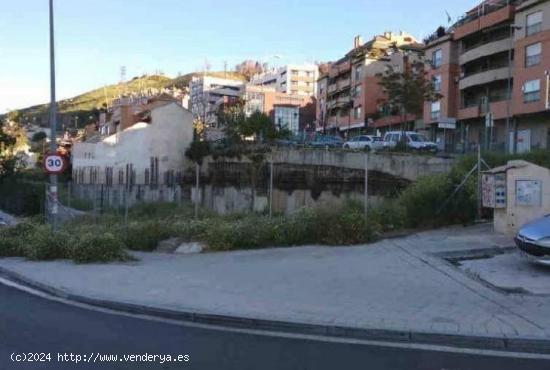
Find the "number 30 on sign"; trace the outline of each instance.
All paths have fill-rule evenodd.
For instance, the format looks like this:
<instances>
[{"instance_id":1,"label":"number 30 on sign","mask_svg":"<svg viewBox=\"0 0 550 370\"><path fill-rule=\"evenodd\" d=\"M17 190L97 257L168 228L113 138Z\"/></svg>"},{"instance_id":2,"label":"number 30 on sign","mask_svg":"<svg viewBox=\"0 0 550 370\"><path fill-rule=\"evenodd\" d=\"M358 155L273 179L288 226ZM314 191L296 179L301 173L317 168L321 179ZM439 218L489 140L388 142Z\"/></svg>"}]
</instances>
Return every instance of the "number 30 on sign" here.
<instances>
[{"instance_id":1,"label":"number 30 on sign","mask_svg":"<svg viewBox=\"0 0 550 370\"><path fill-rule=\"evenodd\" d=\"M65 170L66 164L65 158L61 155L57 154L47 154L44 158L44 168L47 173L52 174L60 174Z\"/></svg>"}]
</instances>

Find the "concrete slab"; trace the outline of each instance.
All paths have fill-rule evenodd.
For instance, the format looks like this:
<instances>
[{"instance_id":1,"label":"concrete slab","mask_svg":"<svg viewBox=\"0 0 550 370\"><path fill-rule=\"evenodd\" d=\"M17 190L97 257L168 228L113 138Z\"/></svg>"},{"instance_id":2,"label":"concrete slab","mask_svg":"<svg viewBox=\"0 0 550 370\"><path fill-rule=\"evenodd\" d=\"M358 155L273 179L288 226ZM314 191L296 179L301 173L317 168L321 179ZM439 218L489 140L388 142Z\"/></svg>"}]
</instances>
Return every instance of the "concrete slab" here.
<instances>
[{"instance_id":1,"label":"concrete slab","mask_svg":"<svg viewBox=\"0 0 550 370\"><path fill-rule=\"evenodd\" d=\"M521 257L519 251L513 251L513 252L486 258L461 261L459 264L460 269L492 285L509 293L544 295L550 295L550 267L536 265L527 261Z\"/></svg>"}]
</instances>

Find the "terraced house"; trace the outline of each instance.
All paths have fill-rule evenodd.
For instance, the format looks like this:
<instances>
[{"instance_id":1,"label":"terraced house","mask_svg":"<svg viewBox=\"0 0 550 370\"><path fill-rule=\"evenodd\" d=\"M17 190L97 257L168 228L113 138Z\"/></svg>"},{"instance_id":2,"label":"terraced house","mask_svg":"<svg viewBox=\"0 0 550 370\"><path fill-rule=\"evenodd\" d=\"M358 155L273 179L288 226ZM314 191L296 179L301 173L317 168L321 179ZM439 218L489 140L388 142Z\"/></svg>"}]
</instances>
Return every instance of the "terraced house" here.
<instances>
[{"instance_id":1,"label":"terraced house","mask_svg":"<svg viewBox=\"0 0 550 370\"><path fill-rule=\"evenodd\" d=\"M487 149L525 152L535 148L550 148L550 103L549 99L550 45L550 0L487 0L465 14L463 18L448 30L441 29L428 40L425 52L429 65L429 75L444 97L439 101L425 104L424 118L434 137L452 151L465 152L476 148L478 144Z\"/></svg>"}]
</instances>

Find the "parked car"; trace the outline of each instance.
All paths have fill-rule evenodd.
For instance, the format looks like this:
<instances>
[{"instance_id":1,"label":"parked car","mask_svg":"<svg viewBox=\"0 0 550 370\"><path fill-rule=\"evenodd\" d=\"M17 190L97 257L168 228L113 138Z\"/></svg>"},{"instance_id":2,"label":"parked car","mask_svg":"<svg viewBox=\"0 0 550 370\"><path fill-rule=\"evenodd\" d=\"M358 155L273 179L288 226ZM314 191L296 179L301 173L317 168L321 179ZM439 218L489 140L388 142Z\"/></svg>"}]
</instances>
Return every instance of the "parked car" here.
<instances>
[{"instance_id":1,"label":"parked car","mask_svg":"<svg viewBox=\"0 0 550 370\"><path fill-rule=\"evenodd\" d=\"M308 145L309 146L316 148L340 148L342 147L344 142L343 139L337 136L319 136L314 139L314 140L309 142Z\"/></svg>"},{"instance_id":2,"label":"parked car","mask_svg":"<svg viewBox=\"0 0 550 370\"><path fill-rule=\"evenodd\" d=\"M528 260L539 264L550 265L550 215L545 216L521 227L515 237L515 242L518 248L522 251L522 255Z\"/></svg>"},{"instance_id":3,"label":"parked car","mask_svg":"<svg viewBox=\"0 0 550 370\"><path fill-rule=\"evenodd\" d=\"M408 148L417 151L423 151L436 153L438 151L438 147L436 143L429 141L422 135L415 132L408 131L404 132L400 131L392 131L386 133L384 137L384 149L394 149L401 140L403 133L405 136L405 142Z\"/></svg>"},{"instance_id":4,"label":"parked car","mask_svg":"<svg viewBox=\"0 0 550 370\"><path fill-rule=\"evenodd\" d=\"M343 147L347 149L362 150L372 151L379 150L383 149L383 142L381 137L369 135L361 135L352 138L344 143Z\"/></svg>"}]
</instances>

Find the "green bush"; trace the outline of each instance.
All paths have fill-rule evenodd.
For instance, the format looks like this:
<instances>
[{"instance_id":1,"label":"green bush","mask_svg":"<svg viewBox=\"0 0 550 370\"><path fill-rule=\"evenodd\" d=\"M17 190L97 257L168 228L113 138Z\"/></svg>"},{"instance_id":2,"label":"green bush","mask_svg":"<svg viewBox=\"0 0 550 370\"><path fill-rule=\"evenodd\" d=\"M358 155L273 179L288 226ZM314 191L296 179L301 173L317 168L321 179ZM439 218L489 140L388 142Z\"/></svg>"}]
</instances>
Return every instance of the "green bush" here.
<instances>
[{"instance_id":1,"label":"green bush","mask_svg":"<svg viewBox=\"0 0 550 370\"><path fill-rule=\"evenodd\" d=\"M366 243L375 239L378 234L378 228L366 219L361 208L354 207L348 204L342 207L323 207L315 209L304 209L286 217L277 217L270 219L265 216L251 215L243 217L226 219L222 222L212 223L204 237L211 250L219 250L248 249L275 246L293 246L310 244L347 245Z\"/></svg>"},{"instance_id":2,"label":"green bush","mask_svg":"<svg viewBox=\"0 0 550 370\"><path fill-rule=\"evenodd\" d=\"M271 246L275 246L275 234L277 221L271 220L264 216L249 216L238 220L212 223L208 231L204 236L209 247L214 250L252 249Z\"/></svg>"},{"instance_id":3,"label":"green bush","mask_svg":"<svg viewBox=\"0 0 550 370\"><path fill-rule=\"evenodd\" d=\"M151 251L155 249L160 241L168 239L176 234L173 226L170 222L152 221L146 221L138 222L134 221L134 222L129 223L127 228L121 225L118 232L122 235L122 240L128 249L142 251Z\"/></svg>"},{"instance_id":4,"label":"green bush","mask_svg":"<svg viewBox=\"0 0 550 370\"><path fill-rule=\"evenodd\" d=\"M190 219L188 220L179 220L174 222L170 227L172 236L181 238L188 241L195 241L203 239L205 235L209 232L211 224L216 222L209 219L200 220Z\"/></svg>"},{"instance_id":5,"label":"green bush","mask_svg":"<svg viewBox=\"0 0 550 370\"><path fill-rule=\"evenodd\" d=\"M437 212L451 193L452 189L449 177L445 174L441 175L437 175L421 177L413 184L403 192L399 198L399 203L404 207L405 219L405 225L409 227L428 226L435 226L445 222Z\"/></svg>"},{"instance_id":6,"label":"green bush","mask_svg":"<svg viewBox=\"0 0 550 370\"><path fill-rule=\"evenodd\" d=\"M29 222L22 222L17 225L0 229L0 257L21 257L25 255L24 248L28 242L29 238L34 232L36 228L36 225Z\"/></svg>"},{"instance_id":7,"label":"green bush","mask_svg":"<svg viewBox=\"0 0 550 370\"><path fill-rule=\"evenodd\" d=\"M376 228L383 232L393 231L401 229L406 226L405 211L404 207L400 203L395 200L386 200L376 207L370 208L368 216L370 220Z\"/></svg>"},{"instance_id":8,"label":"green bush","mask_svg":"<svg viewBox=\"0 0 550 370\"><path fill-rule=\"evenodd\" d=\"M23 246L24 256L29 259L34 260L48 260L65 259L70 257L69 249L71 244L73 241L70 234L60 231L54 233L48 226L37 226L29 237L28 236L27 244Z\"/></svg>"},{"instance_id":9,"label":"green bush","mask_svg":"<svg viewBox=\"0 0 550 370\"><path fill-rule=\"evenodd\" d=\"M78 263L111 262L112 261L125 261L129 259L129 255L125 252L124 244L121 240L110 233L86 233L77 238L77 242L72 247L70 252L72 260Z\"/></svg>"}]
</instances>

